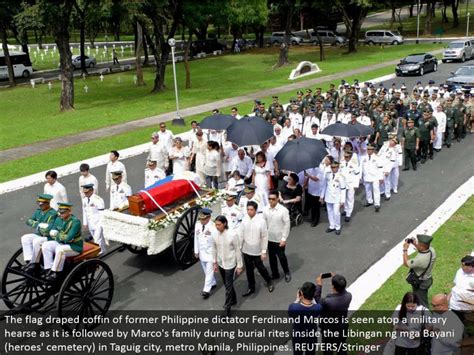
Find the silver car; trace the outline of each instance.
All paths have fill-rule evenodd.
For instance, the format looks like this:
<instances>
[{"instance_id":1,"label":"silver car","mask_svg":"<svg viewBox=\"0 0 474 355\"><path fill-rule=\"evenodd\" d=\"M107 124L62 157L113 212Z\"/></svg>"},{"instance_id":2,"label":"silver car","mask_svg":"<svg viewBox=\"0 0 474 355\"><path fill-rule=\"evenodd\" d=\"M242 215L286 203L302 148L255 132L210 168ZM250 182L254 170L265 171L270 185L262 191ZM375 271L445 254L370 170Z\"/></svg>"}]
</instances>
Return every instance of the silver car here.
<instances>
[{"instance_id":1,"label":"silver car","mask_svg":"<svg viewBox=\"0 0 474 355\"><path fill-rule=\"evenodd\" d=\"M89 68L93 68L97 63L95 58L93 57L88 56L84 56L85 58L85 66ZM81 56L79 55L73 55L72 58L72 63L74 67L74 69L78 69L81 68Z\"/></svg>"},{"instance_id":2,"label":"silver car","mask_svg":"<svg viewBox=\"0 0 474 355\"><path fill-rule=\"evenodd\" d=\"M450 42L448 46L443 52L442 62L444 63L449 60L454 60L463 62L472 58L474 53L473 54L472 44L470 40L455 40L457 41Z\"/></svg>"},{"instance_id":3,"label":"silver car","mask_svg":"<svg viewBox=\"0 0 474 355\"><path fill-rule=\"evenodd\" d=\"M284 39L284 32L273 32L271 38L271 43L274 44L279 44L283 43ZM289 39L290 44L294 45L298 45L302 43L304 38L291 34L290 41Z\"/></svg>"},{"instance_id":4,"label":"silver car","mask_svg":"<svg viewBox=\"0 0 474 355\"><path fill-rule=\"evenodd\" d=\"M318 39L318 34L323 44L324 43L328 43L333 44L340 45L346 42L348 40L343 36L339 35L333 31L331 30L317 30L317 32L313 30L310 34L310 42L314 44L319 44Z\"/></svg>"},{"instance_id":5,"label":"silver car","mask_svg":"<svg viewBox=\"0 0 474 355\"><path fill-rule=\"evenodd\" d=\"M385 44L398 45L404 43L404 39L398 31L386 30L370 30L365 33L365 43L370 45L377 44Z\"/></svg>"}]
</instances>

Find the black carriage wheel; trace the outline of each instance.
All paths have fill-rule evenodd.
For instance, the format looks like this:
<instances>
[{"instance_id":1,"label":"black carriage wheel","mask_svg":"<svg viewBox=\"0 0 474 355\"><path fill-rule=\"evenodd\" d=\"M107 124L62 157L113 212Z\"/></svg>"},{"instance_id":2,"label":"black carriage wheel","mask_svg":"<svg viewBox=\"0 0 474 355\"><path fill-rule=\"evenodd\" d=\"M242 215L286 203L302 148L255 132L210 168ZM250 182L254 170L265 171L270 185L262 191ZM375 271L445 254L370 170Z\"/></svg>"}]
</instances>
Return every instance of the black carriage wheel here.
<instances>
[{"instance_id":1,"label":"black carriage wheel","mask_svg":"<svg viewBox=\"0 0 474 355\"><path fill-rule=\"evenodd\" d=\"M133 245L125 245L126 247L131 253L139 255L145 255L147 252L147 248L145 248Z\"/></svg>"},{"instance_id":2,"label":"black carriage wheel","mask_svg":"<svg viewBox=\"0 0 474 355\"><path fill-rule=\"evenodd\" d=\"M196 260L194 256L194 229L201 206L194 206L185 211L183 215L178 219L173 236L172 249L175 260L184 267L192 265Z\"/></svg>"},{"instance_id":3,"label":"black carriage wheel","mask_svg":"<svg viewBox=\"0 0 474 355\"><path fill-rule=\"evenodd\" d=\"M42 307L48 300L52 294L49 291L51 285L45 285L26 275L22 270L25 265L22 248L21 248L15 252L8 262L3 273L1 287L2 297L6 306L11 309L24 304L27 310L36 310Z\"/></svg>"},{"instance_id":4,"label":"black carriage wheel","mask_svg":"<svg viewBox=\"0 0 474 355\"><path fill-rule=\"evenodd\" d=\"M68 317L91 318L95 316L105 316L109 308L112 301L114 290L114 281L112 272L109 266L101 260L97 259L90 259L79 264L71 271L63 283L59 292L57 303L57 311L59 317ZM94 324L85 324L82 321L76 324L66 324L63 326L67 331L93 328Z\"/></svg>"}]
</instances>

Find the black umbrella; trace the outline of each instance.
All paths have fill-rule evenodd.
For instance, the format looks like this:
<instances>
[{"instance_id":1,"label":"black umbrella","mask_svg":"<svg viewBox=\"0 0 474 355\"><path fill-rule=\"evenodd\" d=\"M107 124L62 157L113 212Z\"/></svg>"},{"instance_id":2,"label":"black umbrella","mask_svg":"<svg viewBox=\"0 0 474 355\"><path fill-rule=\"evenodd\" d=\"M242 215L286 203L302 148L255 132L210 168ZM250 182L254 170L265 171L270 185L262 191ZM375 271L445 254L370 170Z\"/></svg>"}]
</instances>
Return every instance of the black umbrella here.
<instances>
[{"instance_id":1,"label":"black umbrella","mask_svg":"<svg viewBox=\"0 0 474 355\"><path fill-rule=\"evenodd\" d=\"M214 114L212 115L207 117L203 119L203 120L199 125L199 127L203 129L224 130L228 128L232 123L234 123L236 119L232 116L231 115L219 114Z\"/></svg>"},{"instance_id":2,"label":"black umbrella","mask_svg":"<svg viewBox=\"0 0 474 355\"><path fill-rule=\"evenodd\" d=\"M287 142L277 154L275 158L278 164L278 169L288 170L297 173L307 169L313 168L318 166L327 154L324 143L320 140L301 137Z\"/></svg>"},{"instance_id":3,"label":"black umbrella","mask_svg":"<svg viewBox=\"0 0 474 355\"><path fill-rule=\"evenodd\" d=\"M374 133L374 129L371 127L358 122L352 126L359 130L360 134L360 136L368 136L373 134Z\"/></svg>"},{"instance_id":4,"label":"black umbrella","mask_svg":"<svg viewBox=\"0 0 474 355\"><path fill-rule=\"evenodd\" d=\"M322 134L339 137L357 137L361 135L359 130L353 125L346 124L339 122L337 122L326 127L321 133Z\"/></svg>"},{"instance_id":5,"label":"black umbrella","mask_svg":"<svg viewBox=\"0 0 474 355\"><path fill-rule=\"evenodd\" d=\"M227 140L239 146L254 145L258 145L262 144L274 135L273 127L270 123L259 117L248 117L248 116L236 121L227 128Z\"/></svg>"}]
</instances>

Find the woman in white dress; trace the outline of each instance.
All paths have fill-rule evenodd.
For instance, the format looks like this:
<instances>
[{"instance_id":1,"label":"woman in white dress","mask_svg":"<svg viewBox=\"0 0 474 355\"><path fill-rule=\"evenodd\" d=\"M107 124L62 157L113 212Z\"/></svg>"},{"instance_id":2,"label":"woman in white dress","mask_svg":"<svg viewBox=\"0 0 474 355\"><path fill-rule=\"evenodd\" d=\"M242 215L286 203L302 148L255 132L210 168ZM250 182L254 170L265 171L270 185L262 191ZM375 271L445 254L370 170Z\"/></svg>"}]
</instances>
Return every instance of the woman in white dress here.
<instances>
[{"instance_id":1,"label":"woman in white dress","mask_svg":"<svg viewBox=\"0 0 474 355\"><path fill-rule=\"evenodd\" d=\"M195 160L195 170L201 180L201 184L205 182L205 175L204 171L206 158L207 148L207 141L204 137L202 130L198 130L196 134L195 140L194 138L192 155L190 161Z\"/></svg>"},{"instance_id":2,"label":"woman in white dress","mask_svg":"<svg viewBox=\"0 0 474 355\"><path fill-rule=\"evenodd\" d=\"M205 165L204 169L206 185L212 189L218 189L218 179L221 174L221 168L222 168L220 147L218 143L214 141L207 141L207 149Z\"/></svg>"},{"instance_id":3,"label":"woman in white dress","mask_svg":"<svg viewBox=\"0 0 474 355\"><path fill-rule=\"evenodd\" d=\"M268 196L270 188L269 184L270 182L270 169L267 163L265 154L261 151L256 154L253 176L252 181L256 188L256 193L260 196L263 206L261 207L268 205Z\"/></svg>"},{"instance_id":4,"label":"woman in white dress","mask_svg":"<svg viewBox=\"0 0 474 355\"><path fill-rule=\"evenodd\" d=\"M188 170L187 157L189 155L187 149L183 147L181 138L177 137L174 145L170 150L169 158L173 161L173 175L177 175L181 174L187 170Z\"/></svg>"}]
</instances>

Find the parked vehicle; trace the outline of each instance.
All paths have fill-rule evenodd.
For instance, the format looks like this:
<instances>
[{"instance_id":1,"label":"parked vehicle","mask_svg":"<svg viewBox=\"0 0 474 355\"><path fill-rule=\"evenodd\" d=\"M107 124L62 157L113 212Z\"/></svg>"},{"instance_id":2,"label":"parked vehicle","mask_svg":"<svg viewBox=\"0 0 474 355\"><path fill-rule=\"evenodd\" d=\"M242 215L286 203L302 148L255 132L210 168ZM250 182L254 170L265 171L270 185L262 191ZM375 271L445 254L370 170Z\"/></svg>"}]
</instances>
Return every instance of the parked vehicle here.
<instances>
[{"instance_id":1,"label":"parked vehicle","mask_svg":"<svg viewBox=\"0 0 474 355\"><path fill-rule=\"evenodd\" d=\"M84 56L85 60L85 66L89 68L93 68L97 63L95 58L90 56ZM72 58L72 63L74 67L74 69L78 69L81 68L81 56L79 55L73 55Z\"/></svg>"},{"instance_id":2,"label":"parked vehicle","mask_svg":"<svg viewBox=\"0 0 474 355\"><path fill-rule=\"evenodd\" d=\"M466 60L472 59L474 54L473 49L473 43L469 40L457 40L449 43L448 47L443 52L442 62L445 63L449 60L458 60L462 62Z\"/></svg>"},{"instance_id":3,"label":"parked vehicle","mask_svg":"<svg viewBox=\"0 0 474 355\"><path fill-rule=\"evenodd\" d=\"M32 64L28 55L23 52L9 51L10 58L12 63L14 74L15 77L19 77L28 78L33 71ZM8 72L8 68L6 64L5 57L3 51L0 51L0 79L8 79L9 75Z\"/></svg>"},{"instance_id":4,"label":"parked vehicle","mask_svg":"<svg viewBox=\"0 0 474 355\"><path fill-rule=\"evenodd\" d=\"M317 29L317 31L312 31L310 34L310 42L314 44L319 44L318 39L318 34L323 44L324 43L335 44L340 45L346 42L347 38L338 34L335 32L331 30L325 30Z\"/></svg>"},{"instance_id":5,"label":"parked vehicle","mask_svg":"<svg viewBox=\"0 0 474 355\"><path fill-rule=\"evenodd\" d=\"M284 32L273 32L271 36L271 43L274 44L279 44L283 43L284 39ZM302 43L303 42L303 38L302 37L291 34L290 41L289 39L290 44L294 45L298 45Z\"/></svg>"},{"instance_id":6,"label":"parked vehicle","mask_svg":"<svg viewBox=\"0 0 474 355\"><path fill-rule=\"evenodd\" d=\"M401 76L411 74L417 74L421 76L425 73L429 71L437 72L438 65L438 61L436 57L430 54L426 53L420 53L416 54L412 54L402 59L395 69L396 76Z\"/></svg>"},{"instance_id":7,"label":"parked vehicle","mask_svg":"<svg viewBox=\"0 0 474 355\"><path fill-rule=\"evenodd\" d=\"M398 45L404 43L404 39L398 31L386 30L370 30L365 33L365 43L370 45L377 44L385 44Z\"/></svg>"},{"instance_id":8,"label":"parked vehicle","mask_svg":"<svg viewBox=\"0 0 474 355\"><path fill-rule=\"evenodd\" d=\"M219 50L223 51L227 49L227 45L225 44L220 43L217 39L207 39L205 40L198 40L194 41L191 43L190 52L190 56L193 57L197 55L198 53L202 53L203 52L207 54L212 53L215 51Z\"/></svg>"},{"instance_id":9,"label":"parked vehicle","mask_svg":"<svg viewBox=\"0 0 474 355\"><path fill-rule=\"evenodd\" d=\"M456 70L456 72L451 72L452 76L447 79L446 82L450 90L461 89L467 90L473 88L474 88L474 65L466 65L468 66L463 66Z\"/></svg>"}]
</instances>

